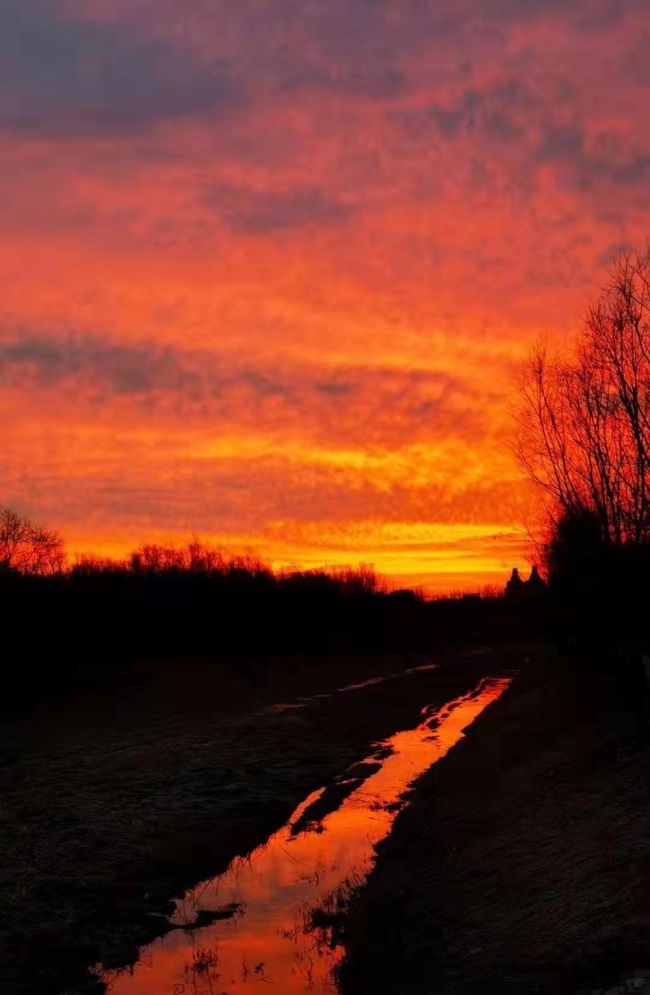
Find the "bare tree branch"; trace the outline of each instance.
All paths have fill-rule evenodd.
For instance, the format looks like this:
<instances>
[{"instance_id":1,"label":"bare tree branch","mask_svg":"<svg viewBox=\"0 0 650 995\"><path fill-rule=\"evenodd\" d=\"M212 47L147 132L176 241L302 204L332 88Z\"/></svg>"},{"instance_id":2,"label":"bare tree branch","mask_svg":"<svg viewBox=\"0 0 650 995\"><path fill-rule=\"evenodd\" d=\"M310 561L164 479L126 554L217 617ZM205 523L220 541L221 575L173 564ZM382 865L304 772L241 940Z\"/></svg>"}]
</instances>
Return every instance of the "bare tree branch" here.
<instances>
[{"instance_id":1,"label":"bare tree branch","mask_svg":"<svg viewBox=\"0 0 650 995\"><path fill-rule=\"evenodd\" d=\"M29 519L8 508L0 508L0 570L17 572L29 575L49 575L60 573L65 565L65 556L62 537L54 531L45 529L32 523Z\"/></svg>"},{"instance_id":2,"label":"bare tree branch","mask_svg":"<svg viewBox=\"0 0 650 995\"><path fill-rule=\"evenodd\" d=\"M556 506L568 512L590 511L598 517L605 540L618 544L629 542L637 545L650 539L650 249L641 255L622 255L610 269L608 286L588 310L583 331L569 355L551 356L546 346L538 346L532 352L525 369L520 392L516 452L529 478L549 495Z\"/></svg>"}]
</instances>

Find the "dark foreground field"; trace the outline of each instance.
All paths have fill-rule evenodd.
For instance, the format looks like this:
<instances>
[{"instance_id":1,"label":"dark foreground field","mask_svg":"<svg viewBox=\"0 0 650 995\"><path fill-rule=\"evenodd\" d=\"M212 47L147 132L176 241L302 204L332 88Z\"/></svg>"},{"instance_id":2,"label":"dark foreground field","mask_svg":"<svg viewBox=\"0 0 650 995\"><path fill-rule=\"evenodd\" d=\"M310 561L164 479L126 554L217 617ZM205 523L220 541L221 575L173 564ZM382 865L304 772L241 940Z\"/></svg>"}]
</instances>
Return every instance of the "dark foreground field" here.
<instances>
[{"instance_id":1,"label":"dark foreground field","mask_svg":"<svg viewBox=\"0 0 650 995\"><path fill-rule=\"evenodd\" d=\"M420 779L379 852L377 865L342 925L347 951L341 982L345 995L471 995L476 992L559 993L606 991L626 973L650 966L650 750L636 729L635 715L622 706L611 678L580 672L542 646L513 644L440 653L438 670L406 674L406 670L432 659L421 655L235 661L215 667L213 660L140 667L111 698L93 693L5 721L2 744L0 991L40 995L96 991L88 969L95 963L118 967L133 961L138 947L160 933L171 897L223 870L234 855L247 853L280 826L309 792L330 782L367 753L369 744L416 723L424 704L439 705L471 689L482 675L519 671L509 691L483 713L452 752ZM341 693L336 689L378 677L384 681Z\"/></svg>"},{"instance_id":2,"label":"dark foreground field","mask_svg":"<svg viewBox=\"0 0 650 995\"><path fill-rule=\"evenodd\" d=\"M137 947L157 935L170 899L201 880L221 872L235 854L245 854L283 823L305 794L329 782L366 753L369 743L416 723L423 704L440 704L467 690L493 664L482 656L457 652L439 670L391 677L432 658L418 655L232 661L232 666L207 661L142 667L108 698L105 692L39 707L38 711L5 720L2 741L1 885L0 990L38 995L92 990L87 969L98 962L119 967L135 958ZM297 697L329 693L348 684L383 675L389 681L303 703ZM276 710L271 706L285 703L302 707Z\"/></svg>"},{"instance_id":3,"label":"dark foreground field","mask_svg":"<svg viewBox=\"0 0 650 995\"><path fill-rule=\"evenodd\" d=\"M344 995L384 992L394 995L471 995L475 993L550 993L650 991L650 752L646 737L637 735L637 719L610 677L575 672L567 660L536 652L506 695L482 714L456 749L418 782L409 806L397 818L391 836L380 846L378 862L364 890L358 895L345 931L348 951L343 980Z\"/></svg>"}]
</instances>

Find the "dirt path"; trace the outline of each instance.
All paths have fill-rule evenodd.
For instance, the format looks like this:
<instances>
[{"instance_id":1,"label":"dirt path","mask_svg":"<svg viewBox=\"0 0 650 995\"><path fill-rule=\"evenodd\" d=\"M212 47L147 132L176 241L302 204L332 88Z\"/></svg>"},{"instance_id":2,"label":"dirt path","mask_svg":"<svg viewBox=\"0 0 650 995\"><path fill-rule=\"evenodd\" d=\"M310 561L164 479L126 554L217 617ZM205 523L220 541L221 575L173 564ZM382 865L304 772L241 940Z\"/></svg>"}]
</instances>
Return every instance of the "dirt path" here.
<instances>
[{"instance_id":1,"label":"dirt path","mask_svg":"<svg viewBox=\"0 0 650 995\"><path fill-rule=\"evenodd\" d=\"M650 753L636 738L631 716L617 710L611 684L567 673L567 663L540 655L522 674L507 695L481 716L460 745L417 784L410 807L397 817L391 836L380 846L378 862L365 890L357 896L346 930L348 957L342 977L345 995L369 992L396 995L471 995L478 992L563 994L606 990L626 972L650 965Z\"/></svg>"},{"instance_id":2,"label":"dirt path","mask_svg":"<svg viewBox=\"0 0 650 995\"><path fill-rule=\"evenodd\" d=\"M438 704L466 690L484 668L482 659L458 654L439 670L389 677L426 661L421 657L291 662L292 674L281 676L281 668L246 682L230 681L213 669L186 672L185 693L173 674L153 692L146 684L99 708L90 701L40 714L40 723L26 717L4 728L2 782L4 804L0 818L1 905L0 990L40 995L85 990L88 966L98 962L118 966L134 959L139 945L152 940L160 929L159 914L167 910L169 901L200 880L221 872L233 856L247 852L284 822L301 798L332 779L366 752L370 743L412 723L423 704ZM373 676L386 676L390 682L372 683L346 693L335 693L343 685L362 684ZM302 706L275 711L268 706L284 703ZM324 694L308 703L295 699Z\"/></svg>"}]
</instances>

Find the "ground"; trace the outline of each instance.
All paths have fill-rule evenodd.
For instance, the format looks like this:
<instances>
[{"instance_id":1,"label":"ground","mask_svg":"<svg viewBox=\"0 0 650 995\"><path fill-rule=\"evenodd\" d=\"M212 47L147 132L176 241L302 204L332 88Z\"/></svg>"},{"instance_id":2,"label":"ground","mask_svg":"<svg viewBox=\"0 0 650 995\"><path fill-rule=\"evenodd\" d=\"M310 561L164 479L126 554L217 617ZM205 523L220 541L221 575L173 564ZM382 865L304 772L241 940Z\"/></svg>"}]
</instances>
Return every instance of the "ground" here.
<instances>
[{"instance_id":1,"label":"ground","mask_svg":"<svg viewBox=\"0 0 650 995\"><path fill-rule=\"evenodd\" d=\"M89 990L87 968L97 962L118 966L136 957L137 946L155 937L168 901L199 881L222 871L234 855L247 852L283 823L307 793L327 783L366 753L369 744L417 721L422 703L441 703L466 690L483 668L479 659L452 653L442 670L399 677L349 693L315 699L304 707L274 710L272 704L295 703L297 697L330 692L345 685L379 675L391 676L432 658L412 655L266 660L199 661L143 664L110 694L104 689L5 719L2 737L2 810L0 814L0 909L0 990L34 995Z\"/></svg>"},{"instance_id":2,"label":"ground","mask_svg":"<svg viewBox=\"0 0 650 995\"><path fill-rule=\"evenodd\" d=\"M345 995L369 991L402 995L471 995L475 993L564 993L605 991L630 972L650 966L650 753L644 736L637 733L636 715L618 700L615 681L574 665L550 651L535 650L509 692L482 715L451 754L417 783L409 807L398 816L391 835L380 847L377 865L365 888L356 898L346 929L348 956L343 975Z\"/></svg>"},{"instance_id":3,"label":"ground","mask_svg":"<svg viewBox=\"0 0 650 995\"><path fill-rule=\"evenodd\" d=\"M225 868L230 858L261 843L311 790L329 783L368 752L369 744L417 722L422 704L441 704L471 688L481 675L517 669L510 691L486 710L450 754L418 781L390 836L379 848L377 864L342 926L347 950L342 979L344 995L471 995L476 992L561 994L605 990L628 972L650 966L650 752L635 713L622 706L614 683L540 645L497 645L436 653L441 669L406 675L404 671L433 657L411 656L189 662L143 665L112 694L93 692L4 720L2 765L0 991L45 995L90 991L88 968L97 962L118 966L133 960L139 945L155 937L170 899ZM336 689L377 675L388 679L351 692L331 694Z\"/></svg>"}]
</instances>

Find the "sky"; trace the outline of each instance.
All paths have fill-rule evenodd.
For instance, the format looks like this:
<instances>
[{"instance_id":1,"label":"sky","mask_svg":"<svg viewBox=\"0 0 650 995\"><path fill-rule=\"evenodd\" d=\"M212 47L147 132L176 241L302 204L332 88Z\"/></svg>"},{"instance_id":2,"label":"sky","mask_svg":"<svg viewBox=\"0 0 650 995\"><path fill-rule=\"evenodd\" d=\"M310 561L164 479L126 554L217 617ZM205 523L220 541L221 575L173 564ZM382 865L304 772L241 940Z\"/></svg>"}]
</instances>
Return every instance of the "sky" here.
<instances>
[{"instance_id":1,"label":"sky","mask_svg":"<svg viewBox=\"0 0 650 995\"><path fill-rule=\"evenodd\" d=\"M0 0L0 501L60 530L71 552L120 556L144 541L183 542L194 534L232 551L253 552L280 569L371 563L395 585L420 584L427 590L470 589L503 581L512 565L526 562L525 524L532 498L507 444L517 370L536 338L569 341L608 261L623 247L643 247L650 233L650 8L645 0L126 0Z\"/></svg>"}]
</instances>

